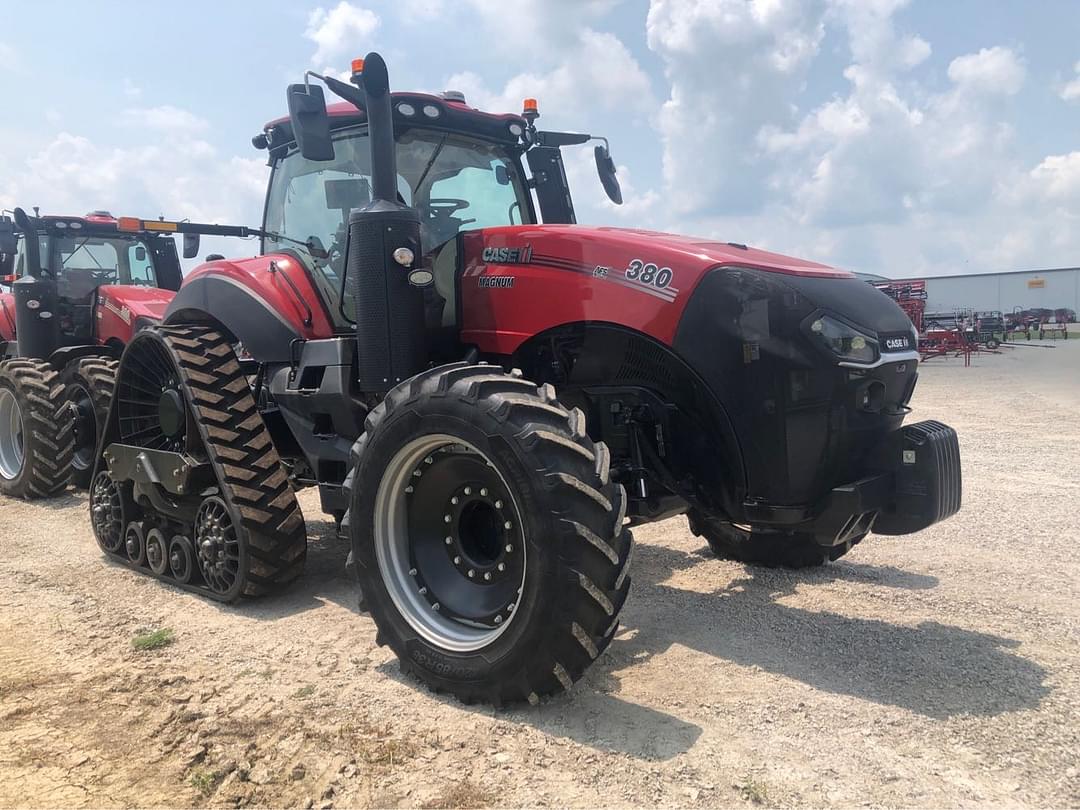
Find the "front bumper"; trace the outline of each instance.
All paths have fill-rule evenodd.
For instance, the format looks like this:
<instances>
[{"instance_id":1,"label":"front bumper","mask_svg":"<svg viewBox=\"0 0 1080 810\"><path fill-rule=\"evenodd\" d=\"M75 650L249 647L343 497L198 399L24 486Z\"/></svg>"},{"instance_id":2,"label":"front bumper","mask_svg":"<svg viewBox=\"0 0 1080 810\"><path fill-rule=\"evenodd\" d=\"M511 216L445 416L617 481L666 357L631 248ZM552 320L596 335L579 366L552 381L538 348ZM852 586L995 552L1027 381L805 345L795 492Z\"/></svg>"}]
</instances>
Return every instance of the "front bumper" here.
<instances>
[{"instance_id":1,"label":"front bumper","mask_svg":"<svg viewBox=\"0 0 1080 810\"><path fill-rule=\"evenodd\" d=\"M955 430L939 422L927 421L910 425L892 433L872 455L866 477L835 488L829 493L825 507L809 525L800 527L812 531L820 545L832 546L853 540L871 530L881 535L898 535L914 533L951 516L960 509L962 497L962 477L958 438Z\"/></svg>"}]
</instances>

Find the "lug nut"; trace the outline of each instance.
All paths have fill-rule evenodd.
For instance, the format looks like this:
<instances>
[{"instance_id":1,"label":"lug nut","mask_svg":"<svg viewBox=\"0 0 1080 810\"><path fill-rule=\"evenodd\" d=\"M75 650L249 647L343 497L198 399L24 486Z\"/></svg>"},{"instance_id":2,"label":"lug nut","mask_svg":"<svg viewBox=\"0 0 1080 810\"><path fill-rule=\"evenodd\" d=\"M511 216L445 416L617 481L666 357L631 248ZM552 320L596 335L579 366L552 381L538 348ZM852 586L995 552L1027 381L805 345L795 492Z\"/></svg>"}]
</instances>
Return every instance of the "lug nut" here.
<instances>
[{"instance_id":1,"label":"lug nut","mask_svg":"<svg viewBox=\"0 0 1080 810\"><path fill-rule=\"evenodd\" d=\"M494 617L494 623L497 624L501 624L502 620L502 616L498 615Z\"/></svg>"},{"instance_id":2,"label":"lug nut","mask_svg":"<svg viewBox=\"0 0 1080 810\"><path fill-rule=\"evenodd\" d=\"M416 568L411 568L409 571L409 575L415 577L418 573Z\"/></svg>"},{"instance_id":3,"label":"lug nut","mask_svg":"<svg viewBox=\"0 0 1080 810\"><path fill-rule=\"evenodd\" d=\"M501 572L505 571L506 567L505 563L499 563L497 567L500 572Z\"/></svg>"},{"instance_id":4,"label":"lug nut","mask_svg":"<svg viewBox=\"0 0 1080 810\"><path fill-rule=\"evenodd\" d=\"M422 597L423 596L427 594L427 589L426 587L422 587L419 589L419 593Z\"/></svg>"},{"instance_id":5,"label":"lug nut","mask_svg":"<svg viewBox=\"0 0 1080 810\"><path fill-rule=\"evenodd\" d=\"M464 492L465 495L471 495L472 493L472 488L470 487L465 487Z\"/></svg>"},{"instance_id":6,"label":"lug nut","mask_svg":"<svg viewBox=\"0 0 1080 810\"><path fill-rule=\"evenodd\" d=\"M432 609L437 612L440 610L440 603L437 602L432 605Z\"/></svg>"},{"instance_id":7,"label":"lug nut","mask_svg":"<svg viewBox=\"0 0 1080 810\"><path fill-rule=\"evenodd\" d=\"M512 528L512 524L509 520L504 523L504 529L509 530Z\"/></svg>"},{"instance_id":8,"label":"lug nut","mask_svg":"<svg viewBox=\"0 0 1080 810\"><path fill-rule=\"evenodd\" d=\"M444 541L446 545L451 545L453 541L453 540L451 536L447 536Z\"/></svg>"},{"instance_id":9,"label":"lug nut","mask_svg":"<svg viewBox=\"0 0 1080 810\"><path fill-rule=\"evenodd\" d=\"M444 521L445 523L449 523L453 520L450 514L446 514L444 517Z\"/></svg>"},{"instance_id":10,"label":"lug nut","mask_svg":"<svg viewBox=\"0 0 1080 810\"><path fill-rule=\"evenodd\" d=\"M490 572L486 572L485 571L484 576L485 581L490 581L492 576Z\"/></svg>"},{"instance_id":11,"label":"lug nut","mask_svg":"<svg viewBox=\"0 0 1080 810\"><path fill-rule=\"evenodd\" d=\"M470 579L475 577L475 570L472 569L468 570L467 575Z\"/></svg>"},{"instance_id":12,"label":"lug nut","mask_svg":"<svg viewBox=\"0 0 1080 810\"><path fill-rule=\"evenodd\" d=\"M420 469L416 469L413 474L416 478L422 476L422 472Z\"/></svg>"},{"instance_id":13,"label":"lug nut","mask_svg":"<svg viewBox=\"0 0 1080 810\"><path fill-rule=\"evenodd\" d=\"M480 493L481 497L486 497L489 491L485 488L481 488Z\"/></svg>"},{"instance_id":14,"label":"lug nut","mask_svg":"<svg viewBox=\"0 0 1080 810\"><path fill-rule=\"evenodd\" d=\"M509 544L505 546L505 550L508 554L513 552L513 546Z\"/></svg>"},{"instance_id":15,"label":"lug nut","mask_svg":"<svg viewBox=\"0 0 1080 810\"><path fill-rule=\"evenodd\" d=\"M513 611L516 607L515 603L509 603L506 609L508 613Z\"/></svg>"},{"instance_id":16,"label":"lug nut","mask_svg":"<svg viewBox=\"0 0 1080 810\"><path fill-rule=\"evenodd\" d=\"M459 499L456 495L451 498L451 504L456 505L459 503Z\"/></svg>"},{"instance_id":17,"label":"lug nut","mask_svg":"<svg viewBox=\"0 0 1080 810\"><path fill-rule=\"evenodd\" d=\"M429 465L433 463L433 457L429 456L425 458L425 463Z\"/></svg>"},{"instance_id":18,"label":"lug nut","mask_svg":"<svg viewBox=\"0 0 1080 810\"><path fill-rule=\"evenodd\" d=\"M494 504L495 508L500 510L503 506L503 502L500 500L496 500Z\"/></svg>"},{"instance_id":19,"label":"lug nut","mask_svg":"<svg viewBox=\"0 0 1080 810\"><path fill-rule=\"evenodd\" d=\"M414 490L413 486L410 485L405 488L405 492L408 493L412 493Z\"/></svg>"},{"instance_id":20,"label":"lug nut","mask_svg":"<svg viewBox=\"0 0 1080 810\"><path fill-rule=\"evenodd\" d=\"M461 562L461 558L460 556L456 556L452 559L455 565L459 565Z\"/></svg>"}]
</instances>

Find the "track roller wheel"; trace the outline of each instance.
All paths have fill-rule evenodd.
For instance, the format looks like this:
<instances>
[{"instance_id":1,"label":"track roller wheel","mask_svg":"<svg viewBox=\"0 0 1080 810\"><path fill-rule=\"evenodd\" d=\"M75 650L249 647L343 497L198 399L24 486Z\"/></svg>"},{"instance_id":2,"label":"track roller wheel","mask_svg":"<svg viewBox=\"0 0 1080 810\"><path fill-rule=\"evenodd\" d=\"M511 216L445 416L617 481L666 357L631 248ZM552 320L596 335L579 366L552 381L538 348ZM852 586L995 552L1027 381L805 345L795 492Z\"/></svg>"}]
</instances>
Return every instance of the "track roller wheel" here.
<instances>
[{"instance_id":1,"label":"track roller wheel","mask_svg":"<svg viewBox=\"0 0 1080 810\"><path fill-rule=\"evenodd\" d=\"M114 390L118 361L104 357L89 357L72 361L61 371L60 380L64 387L64 396L73 416L75 445L72 461L71 483L78 488L88 489L93 470L98 439L103 434Z\"/></svg>"},{"instance_id":2,"label":"track roller wheel","mask_svg":"<svg viewBox=\"0 0 1080 810\"><path fill-rule=\"evenodd\" d=\"M165 537L159 529L153 528L147 532L145 541L147 565L156 575L164 575L169 566L167 544Z\"/></svg>"},{"instance_id":3,"label":"track roller wheel","mask_svg":"<svg viewBox=\"0 0 1080 810\"><path fill-rule=\"evenodd\" d=\"M360 585L378 630L377 642L389 645L407 670L435 689L451 692L466 702L532 702L570 687L608 646L618 626L618 616L628 594L632 537L623 526L626 496L622 486L610 482L608 449L587 437L583 412L562 406L550 385L538 386L498 367L462 363L429 370L394 388L368 416L364 433L353 447L353 466L345 482L351 505L344 523L351 536Z\"/></svg>"},{"instance_id":4,"label":"track roller wheel","mask_svg":"<svg viewBox=\"0 0 1080 810\"><path fill-rule=\"evenodd\" d=\"M302 572L306 554L306 529L300 509L269 435L227 336L204 326L146 328L136 334L123 355L117 380L116 415L120 443L208 458L217 479L217 493L200 501L190 547L192 571L183 568L188 583L198 570L207 586L201 591L223 602L268 593L288 584ZM175 544L169 544L171 561Z\"/></svg>"},{"instance_id":5,"label":"track roller wheel","mask_svg":"<svg viewBox=\"0 0 1080 810\"><path fill-rule=\"evenodd\" d=\"M817 543L813 535L805 532L758 531L737 526L729 522L704 516L693 509L687 514L691 532L705 540L717 558L772 568L780 567L796 569L820 566L843 556L866 535L835 546L824 546Z\"/></svg>"},{"instance_id":6,"label":"track roller wheel","mask_svg":"<svg viewBox=\"0 0 1080 810\"><path fill-rule=\"evenodd\" d=\"M175 580L183 585L190 582L195 570L195 554L191 543L185 536L175 536L170 540L168 562L170 571Z\"/></svg>"},{"instance_id":7,"label":"track roller wheel","mask_svg":"<svg viewBox=\"0 0 1080 810\"><path fill-rule=\"evenodd\" d=\"M127 526L124 536L124 545L126 554L131 563L136 566L143 566L146 561L146 538L142 523L132 521Z\"/></svg>"},{"instance_id":8,"label":"track roller wheel","mask_svg":"<svg viewBox=\"0 0 1080 810\"><path fill-rule=\"evenodd\" d=\"M63 388L57 372L46 362L22 358L0 360L0 494L28 499L50 497L63 492L69 482L74 444L74 427L70 410L63 406Z\"/></svg>"},{"instance_id":9,"label":"track roller wheel","mask_svg":"<svg viewBox=\"0 0 1080 810\"><path fill-rule=\"evenodd\" d=\"M114 554L123 553L125 542L123 503L119 485L113 480L106 470L98 473L90 490L90 508L92 528L95 538L104 551Z\"/></svg>"}]
</instances>

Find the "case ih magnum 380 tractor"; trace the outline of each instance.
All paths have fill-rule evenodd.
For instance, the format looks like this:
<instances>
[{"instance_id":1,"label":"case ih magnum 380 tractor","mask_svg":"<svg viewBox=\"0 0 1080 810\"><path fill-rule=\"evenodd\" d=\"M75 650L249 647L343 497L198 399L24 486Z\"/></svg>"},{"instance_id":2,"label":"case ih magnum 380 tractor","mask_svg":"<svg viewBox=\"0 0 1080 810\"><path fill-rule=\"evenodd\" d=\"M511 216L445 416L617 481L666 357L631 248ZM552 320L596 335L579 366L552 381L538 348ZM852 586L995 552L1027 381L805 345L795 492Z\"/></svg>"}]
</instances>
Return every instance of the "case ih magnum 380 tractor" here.
<instances>
[{"instance_id":1,"label":"case ih magnum 380 tractor","mask_svg":"<svg viewBox=\"0 0 1080 810\"><path fill-rule=\"evenodd\" d=\"M159 326L136 334L124 353L91 493L93 531L107 554L163 579L223 601L270 592L301 574L307 539L294 488L318 486L323 510L339 519L381 644L389 644L409 672L470 702L531 700L569 687L610 643L630 585L631 525L687 512L692 526L724 557L805 566L838 557L868 533L910 534L950 515L961 505L959 453L955 431L934 421L901 427L916 380L916 340L909 320L888 297L844 271L727 243L642 231L576 226L559 149L590 136L536 131L533 103L519 116L477 112L458 95L390 94L384 61L374 54L354 64L353 84L317 77L346 101L327 110L319 85L289 87L290 118L273 122L255 139L272 166L263 227L306 243L286 248L267 237L259 258L206 263L188 275ZM605 145L596 151L602 181L613 199L620 193Z\"/></svg>"}]
</instances>

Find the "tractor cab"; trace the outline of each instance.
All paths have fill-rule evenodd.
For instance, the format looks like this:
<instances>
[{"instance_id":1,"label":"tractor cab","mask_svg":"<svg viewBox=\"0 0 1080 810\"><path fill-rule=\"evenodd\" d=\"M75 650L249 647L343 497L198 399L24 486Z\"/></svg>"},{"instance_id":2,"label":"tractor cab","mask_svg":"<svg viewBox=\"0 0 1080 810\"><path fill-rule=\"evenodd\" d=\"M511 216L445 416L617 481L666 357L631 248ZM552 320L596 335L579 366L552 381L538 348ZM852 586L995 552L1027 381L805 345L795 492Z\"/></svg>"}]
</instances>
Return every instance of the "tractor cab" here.
<instances>
[{"instance_id":1,"label":"tractor cab","mask_svg":"<svg viewBox=\"0 0 1080 810\"><path fill-rule=\"evenodd\" d=\"M416 210L420 221L421 266L429 273L438 299L433 307L428 293L428 326L450 325L455 307L455 272L459 265L460 235L480 228L577 222L559 147L584 143L594 138L586 134L536 131L534 123L539 114L535 99L526 99L522 114L492 114L469 107L463 94L451 90L438 95L408 92L389 94L397 165L393 181L398 202ZM316 76L346 101L327 106L320 86L305 84L289 87L290 117L270 122L252 143L268 150L271 173L263 230L307 243L316 249L303 257L338 328L349 329L354 305L344 281L347 236L350 213L371 203L373 178L366 103L358 88L330 77ZM595 149L600 179L613 202L622 201L606 141ZM264 254L281 249L270 236L263 243Z\"/></svg>"},{"instance_id":2,"label":"tractor cab","mask_svg":"<svg viewBox=\"0 0 1080 810\"><path fill-rule=\"evenodd\" d=\"M99 303L107 303L107 296L99 295L99 289L105 287L134 287L171 290L179 289L182 276L174 242L170 237L144 231L131 233L121 232L117 221L108 212L94 211L84 217L46 216L34 218L28 230L15 229L13 247L0 282L8 288L21 278L29 276L54 282L56 286L56 314L60 344L65 346L82 345L96 342L99 316L95 315ZM30 238L36 241L36 251L31 249Z\"/></svg>"}]
</instances>

